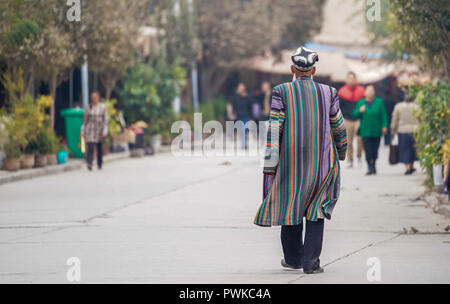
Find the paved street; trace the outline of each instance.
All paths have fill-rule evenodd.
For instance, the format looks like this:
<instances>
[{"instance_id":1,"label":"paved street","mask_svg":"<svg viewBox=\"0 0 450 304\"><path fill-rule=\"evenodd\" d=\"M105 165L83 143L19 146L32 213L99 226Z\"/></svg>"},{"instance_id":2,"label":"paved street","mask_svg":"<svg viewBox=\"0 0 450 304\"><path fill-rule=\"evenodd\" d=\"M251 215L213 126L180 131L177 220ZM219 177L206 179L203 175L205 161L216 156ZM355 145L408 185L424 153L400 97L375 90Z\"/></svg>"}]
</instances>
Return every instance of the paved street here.
<instances>
[{"instance_id":1,"label":"paved street","mask_svg":"<svg viewBox=\"0 0 450 304\"><path fill-rule=\"evenodd\" d=\"M380 174L376 177L364 177L365 167L361 166L352 170L344 169L342 197L331 222L327 222L322 260L325 270L322 275L306 276L300 271L285 271L280 268L281 250L278 228L258 228L251 223L260 204L262 177L258 158L245 157L225 158L175 158L169 154L162 154L152 158L125 160L108 164L103 171L91 173L81 170L0 186L0 283L66 283L67 259L74 256L81 260L81 283L369 283L366 277L368 259L375 256L381 263L381 282L386 283L450 283L450 236L443 231L450 221L426 208L424 203L417 199L422 190L422 176L403 177L403 166L389 167L386 160L387 151L383 150L383 159L379 165ZM402 235L402 228L420 230L417 234Z\"/></svg>"}]
</instances>

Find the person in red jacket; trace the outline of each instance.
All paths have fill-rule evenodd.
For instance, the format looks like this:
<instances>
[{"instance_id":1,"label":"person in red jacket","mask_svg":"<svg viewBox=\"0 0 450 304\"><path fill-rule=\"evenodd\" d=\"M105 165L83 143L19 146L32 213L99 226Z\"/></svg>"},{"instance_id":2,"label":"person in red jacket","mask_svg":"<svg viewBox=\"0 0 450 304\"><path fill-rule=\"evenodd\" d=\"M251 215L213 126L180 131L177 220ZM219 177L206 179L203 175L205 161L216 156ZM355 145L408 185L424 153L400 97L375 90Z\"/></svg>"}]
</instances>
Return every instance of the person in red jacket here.
<instances>
[{"instance_id":1,"label":"person in red jacket","mask_svg":"<svg viewBox=\"0 0 450 304\"><path fill-rule=\"evenodd\" d=\"M359 162L361 162L363 147L362 141L361 137L357 136L357 131L358 131L360 122L351 115L358 101L364 98L365 94L365 90L363 86L359 85L356 74L353 72L349 72L347 76L346 84L339 90L338 94L340 98L340 105L342 113L344 117L345 124L347 129L348 143L348 152L347 157L350 167L353 167L354 156L353 141L354 138L357 137L357 157Z\"/></svg>"}]
</instances>

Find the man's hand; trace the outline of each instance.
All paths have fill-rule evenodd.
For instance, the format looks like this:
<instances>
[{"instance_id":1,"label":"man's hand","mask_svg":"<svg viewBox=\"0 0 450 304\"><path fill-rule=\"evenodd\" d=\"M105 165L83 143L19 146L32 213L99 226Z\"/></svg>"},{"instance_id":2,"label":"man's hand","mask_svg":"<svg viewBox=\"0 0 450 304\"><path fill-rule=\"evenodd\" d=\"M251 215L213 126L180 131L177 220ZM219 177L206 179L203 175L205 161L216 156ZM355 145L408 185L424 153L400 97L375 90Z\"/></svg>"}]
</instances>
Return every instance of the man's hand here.
<instances>
[{"instance_id":1,"label":"man's hand","mask_svg":"<svg viewBox=\"0 0 450 304\"><path fill-rule=\"evenodd\" d=\"M108 134L106 133L102 133L102 138L105 139L107 138Z\"/></svg>"},{"instance_id":2,"label":"man's hand","mask_svg":"<svg viewBox=\"0 0 450 304\"><path fill-rule=\"evenodd\" d=\"M362 105L364 106L360 107L360 113L365 113L366 111L366 105Z\"/></svg>"},{"instance_id":3,"label":"man's hand","mask_svg":"<svg viewBox=\"0 0 450 304\"><path fill-rule=\"evenodd\" d=\"M384 127L383 127L382 131L384 135L387 135L388 133L388 128Z\"/></svg>"}]
</instances>

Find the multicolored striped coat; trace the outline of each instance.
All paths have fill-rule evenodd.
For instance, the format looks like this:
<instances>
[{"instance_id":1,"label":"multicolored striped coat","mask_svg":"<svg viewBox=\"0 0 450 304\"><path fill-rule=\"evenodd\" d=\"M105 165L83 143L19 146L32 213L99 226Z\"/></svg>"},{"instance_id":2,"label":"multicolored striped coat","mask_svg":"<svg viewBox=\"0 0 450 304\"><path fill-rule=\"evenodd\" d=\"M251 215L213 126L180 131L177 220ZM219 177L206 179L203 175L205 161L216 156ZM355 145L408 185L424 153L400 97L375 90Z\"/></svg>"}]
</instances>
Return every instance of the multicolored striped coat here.
<instances>
[{"instance_id":1,"label":"multicolored striped coat","mask_svg":"<svg viewBox=\"0 0 450 304\"><path fill-rule=\"evenodd\" d=\"M340 167L339 160L345 160L347 145L347 136L342 114L339 107L339 99L336 89L326 85L318 83L307 77L302 77L293 82L280 85L274 88L272 95L271 113L267 138L264 172L264 187L267 191L262 204L255 218L255 224L263 227L278 226L290 226L300 224L305 216L307 220L314 221L325 218L329 219L340 195Z\"/></svg>"}]
</instances>

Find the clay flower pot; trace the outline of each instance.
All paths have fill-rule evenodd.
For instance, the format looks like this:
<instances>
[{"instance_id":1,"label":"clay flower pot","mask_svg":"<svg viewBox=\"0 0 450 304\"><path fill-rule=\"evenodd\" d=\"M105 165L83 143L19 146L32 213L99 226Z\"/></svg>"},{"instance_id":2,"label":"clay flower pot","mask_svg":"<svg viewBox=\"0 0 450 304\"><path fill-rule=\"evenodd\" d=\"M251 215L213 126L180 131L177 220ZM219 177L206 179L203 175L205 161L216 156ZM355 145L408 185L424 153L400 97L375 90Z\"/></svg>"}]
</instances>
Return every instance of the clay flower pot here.
<instances>
[{"instance_id":1,"label":"clay flower pot","mask_svg":"<svg viewBox=\"0 0 450 304\"><path fill-rule=\"evenodd\" d=\"M19 158L6 158L4 159L3 160L3 169L7 171L16 171L20 170L21 163L21 159Z\"/></svg>"},{"instance_id":2,"label":"clay flower pot","mask_svg":"<svg viewBox=\"0 0 450 304\"><path fill-rule=\"evenodd\" d=\"M39 168L40 167L45 167L47 164L47 156L45 155L41 155L36 157L35 166Z\"/></svg>"},{"instance_id":3,"label":"clay flower pot","mask_svg":"<svg viewBox=\"0 0 450 304\"><path fill-rule=\"evenodd\" d=\"M30 169L34 167L35 163L35 156L31 154L32 155L26 155L22 156L20 164L22 170L23 169Z\"/></svg>"},{"instance_id":4,"label":"clay flower pot","mask_svg":"<svg viewBox=\"0 0 450 304\"><path fill-rule=\"evenodd\" d=\"M49 166L53 166L58 164L58 162L57 155L55 154L48 154L46 155L47 161L47 165Z\"/></svg>"}]
</instances>

